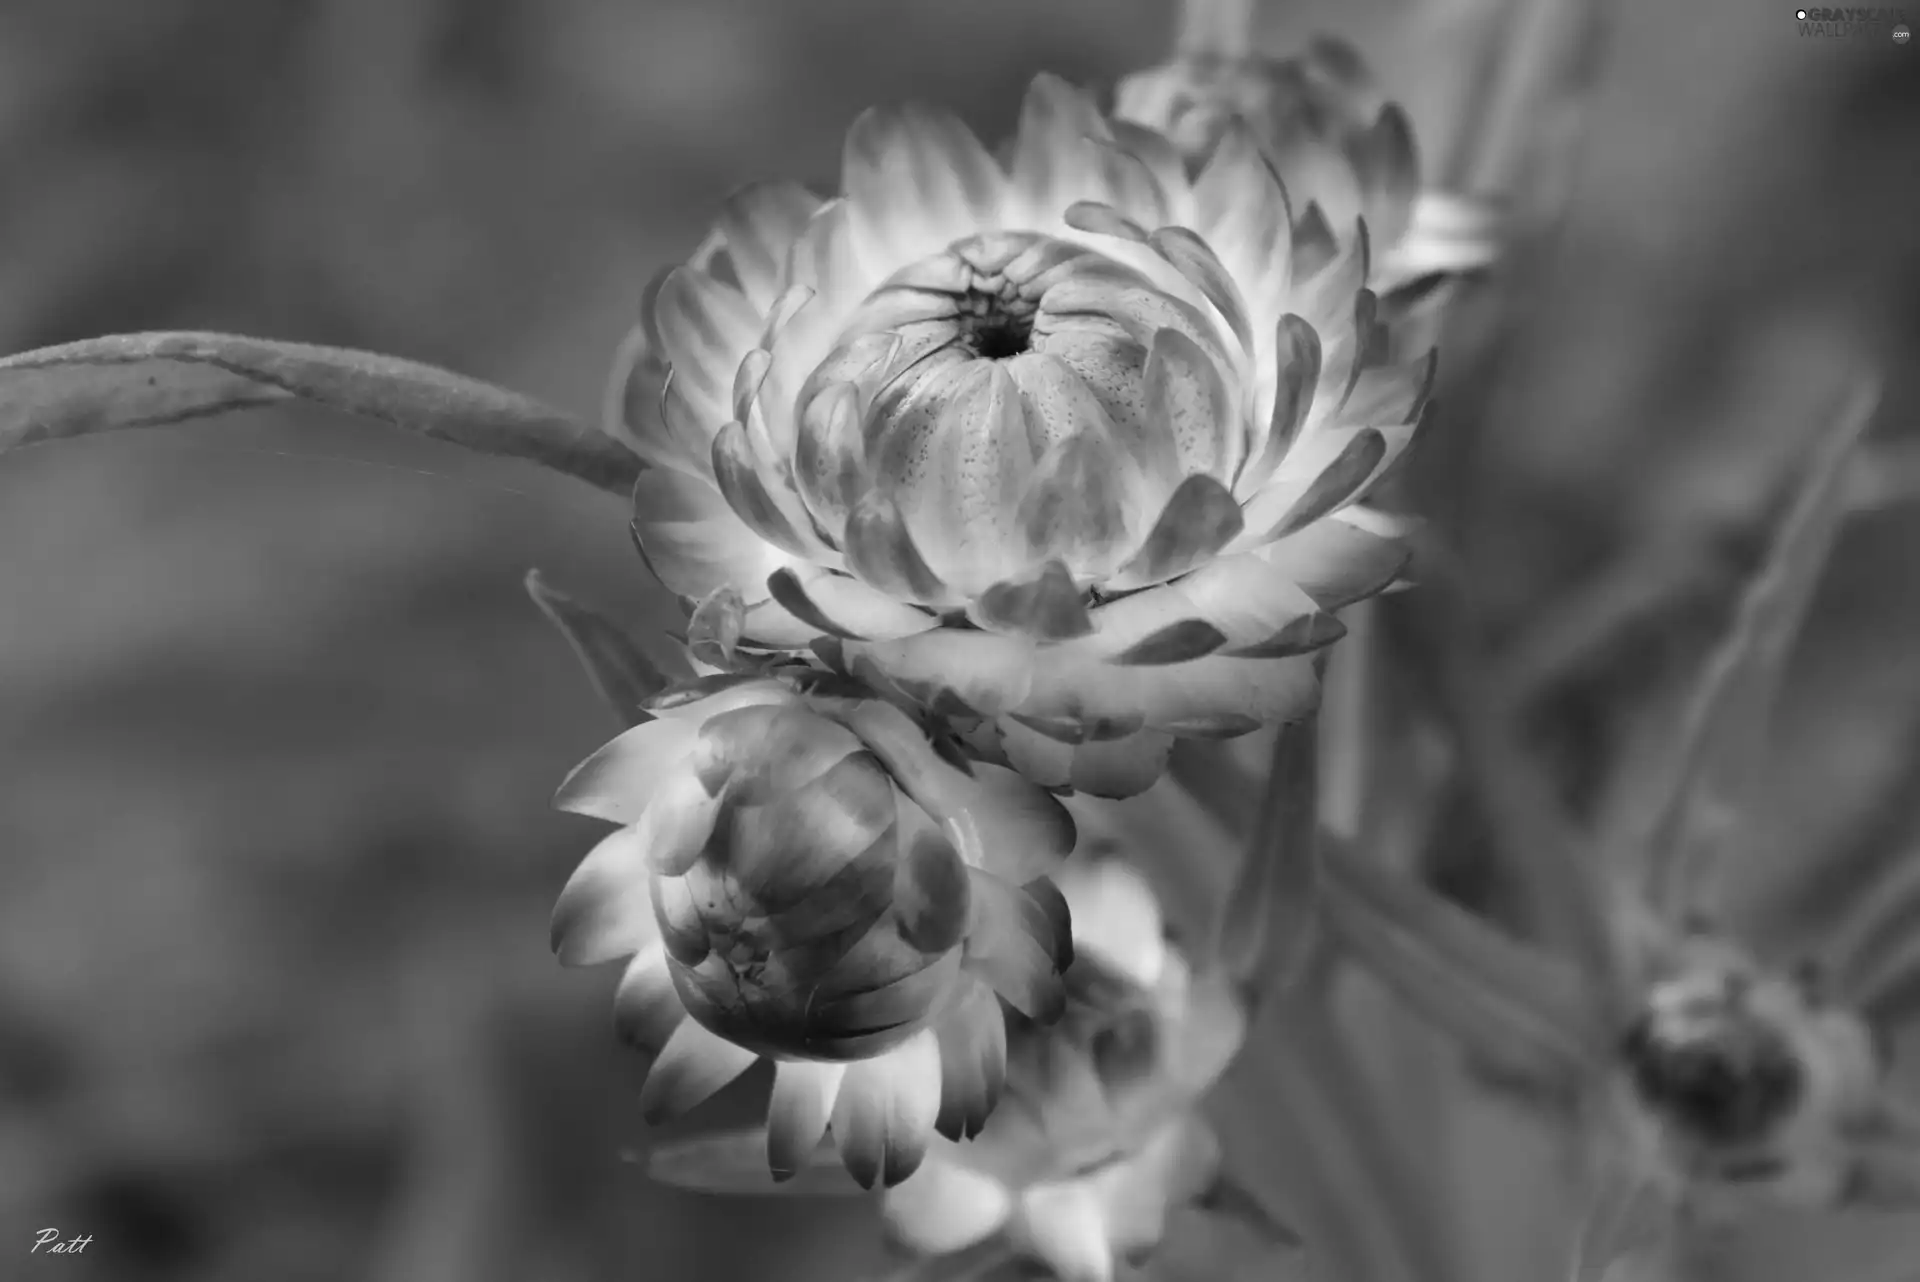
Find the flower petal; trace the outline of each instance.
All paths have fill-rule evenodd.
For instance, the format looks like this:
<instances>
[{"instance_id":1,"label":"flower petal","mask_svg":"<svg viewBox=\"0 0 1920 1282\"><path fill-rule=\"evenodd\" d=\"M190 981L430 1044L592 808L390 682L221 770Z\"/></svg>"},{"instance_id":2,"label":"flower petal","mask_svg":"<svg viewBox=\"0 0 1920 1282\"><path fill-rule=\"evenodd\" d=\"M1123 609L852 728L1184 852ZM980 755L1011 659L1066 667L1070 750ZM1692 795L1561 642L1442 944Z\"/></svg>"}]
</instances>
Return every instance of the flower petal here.
<instances>
[{"instance_id":1,"label":"flower petal","mask_svg":"<svg viewBox=\"0 0 1920 1282\"><path fill-rule=\"evenodd\" d=\"M1194 184L1194 227L1236 280L1254 313L1270 315L1274 301L1285 297L1292 277L1292 217L1287 193L1261 151L1257 137L1242 117L1229 122L1225 132Z\"/></svg>"},{"instance_id":2,"label":"flower petal","mask_svg":"<svg viewBox=\"0 0 1920 1282\"><path fill-rule=\"evenodd\" d=\"M1007 1075L1005 1018L998 999L985 984L968 981L953 1006L935 1028L942 1060L942 1100L935 1130L945 1138L957 1142L978 1137L998 1103Z\"/></svg>"},{"instance_id":3,"label":"flower petal","mask_svg":"<svg viewBox=\"0 0 1920 1282\"><path fill-rule=\"evenodd\" d=\"M1056 444L1036 463L1028 486L1014 514L1030 559L1047 559L1081 567L1092 575L1106 571L1125 552L1134 534L1128 514L1145 488L1130 465L1132 460L1115 446L1113 439L1096 429L1082 431ZM1060 618L1064 624L1072 625L1070 612Z\"/></svg>"},{"instance_id":4,"label":"flower petal","mask_svg":"<svg viewBox=\"0 0 1920 1282\"><path fill-rule=\"evenodd\" d=\"M1025 639L947 628L940 628L892 641L847 643L843 650L852 675L896 691L934 712L991 716L1018 705L1028 697L1035 646Z\"/></svg>"},{"instance_id":5,"label":"flower petal","mask_svg":"<svg viewBox=\"0 0 1920 1282\"><path fill-rule=\"evenodd\" d=\"M891 638L913 635L937 624L931 616L855 579L842 575L816 573L806 578L785 567L771 575L767 584L774 600L795 617L813 626L821 633L846 639Z\"/></svg>"},{"instance_id":6,"label":"flower petal","mask_svg":"<svg viewBox=\"0 0 1920 1282\"><path fill-rule=\"evenodd\" d=\"M1106 1216L1092 1183L1082 1180L1068 1180L1034 1186L1022 1195L1017 1223L1024 1241L1062 1282L1113 1282L1114 1264Z\"/></svg>"},{"instance_id":7,"label":"flower petal","mask_svg":"<svg viewBox=\"0 0 1920 1282\"><path fill-rule=\"evenodd\" d=\"M1199 291L1219 314L1246 354L1253 353L1254 339L1246 302L1231 273L1204 239L1187 229L1178 227L1162 227L1149 236L1150 246Z\"/></svg>"},{"instance_id":8,"label":"flower petal","mask_svg":"<svg viewBox=\"0 0 1920 1282\"><path fill-rule=\"evenodd\" d=\"M1168 960L1163 917L1150 881L1130 864L1119 858L1076 859L1060 872L1057 883L1072 912L1076 952L1092 956L1149 991L1159 982Z\"/></svg>"},{"instance_id":9,"label":"flower petal","mask_svg":"<svg viewBox=\"0 0 1920 1282\"><path fill-rule=\"evenodd\" d=\"M871 248L866 254L870 266L884 264L884 271L927 255L970 233L996 224L1006 182L1000 168L967 126L951 113L925 105L869 109L851 126L844 149L843 179L854 221Z\"/></svg>"},{"instance_id":10,"label":"flower petal","mask_svg":"<svg viewBox=\"0 0 1920 1282\"><path fill-rule=\"evenodd\" d=\"M684 759L696 740L695 728L675 721L651 720L624 732L571 771L558 790L552 803L556 809L625 825L636 823L646 809L658 784Z\"/></svg>"},{"instance_id":11,"label":"flower petal","mask_svg":"<svg viewBox=\"0 0 1920 1282\"><path fill-rule=\"evenodd\" d=\"M1276 575L1300 586L1323 610L1333 611L1376 594L1392 583L1407 566L1412 552L1404 541L1348 520L1362 510L1351 507L1259 549L1254 553L1270 565Z\"/></svg>"},{"instance_id":12,"label":"flower petal","mask_svg":"<svg viewBox=\"0 0 1920 1282\"><path fill-rule=\"evenodd\" d=\"M771 308L779 293L787 262L793 247L823 202L800 184L789 182L760 182L739 189L725 202L718 223L743 292L750 303L763 314Z\"/></svg>"},{"instance_id":13,"label":"flower petal","mask_svg":"<svg viewBox=\"0 0 1920 1282\"><path fill-rule=\"evenodd\" d=\"M1184 573L1225 547L1244 528L1240 506L1220 482L1205 474L1190 475L1172 495L1142 546L1115 576L1114 586L1124 587L1164 582Z\"/></svg>"},{"instance_id":14,"label":"flower petal","mask_svg":"<svg viewBox=\"0 0 1920 1282\"><path fill-rule=\"evenodd\" d=\"M1266 483L1297 440L1311 408L1321 375L1322 355L1319 335L1302 317L1289 313L1281 318L1276 328L1275 366L1276 376L1270 418L1258 458L1250 463L1235 485L1235 493L1244 497Z\"/></svg>"},{"instance_id":15,"label":"flower petal","mask_svg":"<svg viewBox=\"0 0 1920 1282\"><path fill-rule=\"evenodd\" d=\"M779 1061L775 1067L775 1079L769 1103L766 1148L768 1166L775 1182L784 1182L807 1169L825 1133L845 1071L845 1065L803 1061Z\"/></svg>"},{"instance_id":16,"label":"flower petal","mask_svg":"<svg viewBox=\"0 0 1920 1282\"><path fill-rule=\"evenodd\" d=\"M1071 851L1076 836L1072 818L1057 801L1009 771L984 763L964 772L936 751L923 731L893 705L875 700L855 708L847 719L907 797L939 823L964 860L971 865L1017 875L1050 868Z\"/></svg>"},{"instance_id":17,"label":"flower petal","mask_svg":"<svg viewBox=\"0 0 1920 1282\"><path fill-rule=\"evenodd\" d=\"M757 595L768 576L787 559L780 550L748 527L715 487L703 480L673 469L650 469L641 474L634 493L635 532L648 566L667 590L699 601L715 588L730 583Z\"/></svg>"},{"instance_id":18,"label":"flower petal","mask_svg":"<svg viewBox=\"0 0 1920 1282\"><path fill-rule=\"evenodd\" d=\"M869 1189L878 1181L892 1189L919 1169L932 1137L940 1099L940 1054L933 1034L924 1030L885 1055L848 1065L831 1114L831 1128L844 1164L857 1182Z\"/></svg>"},{"instance_id":19,"label":"flower petal","mask_svg":"<svg viewBox=\"0 0 1920 1282\"><path fill-rule=\"evenodd\" d=\"M1016 508L1036 465L1024 403L1010 374L999 362L977 362L942 405L935 430L934 456L922 487L903 487L897 498L908 506L909 520L920 531L920 545L936 573L959 592L970 596L1031 563L1015 522Z\"/></svg>"},{"instance_id":20,"label":"flower petal","mask_svg":"<svg viewBox=\"0 0 1920 1282\"><path fill-rule=\"evenodd\" d=\"M1066 995L1058 960L1061 941L1057 938L1055 921L1043 904L1024 889L979 868L971 869L972 912L964 964L1018 1011L1042 1025L1054 1023L1065 1010Z\"/></svg>"},{"instance_id":21,"label":"flower petal","mask_svg":"<svg viewBox=\"0 0 1920 1282\"><path fill-rule=\"evenodd\" d=\"M900 859L896 869L893 904L903 940L928 954L944 953L958 945L965 933L970 912L969 884L966 863L947 839L931 831L920 834Z\"/></svg>"},{"instance_id":22,"label":"flower petal","mask_svg":"<svg viewBox=\"0 0 1920 1282\"><path fill-rule=\"evenodd\" d=\"M1244 440L1220 364L1199 345L1176 329L1164 328L1154 334L1144 370L1145 396L1149 417L1172 438L1182 475L1203 474L1218 480L1231 476L1237 467Z\"/></svg>"},{"instance_id":23,"label":"flower petal","mask_svg":"<svg viewBox=\"0 0 1920 1282\"><path fill-rule=\"evenodd\" d=\"M725 1040L690 1018L679 1022L649 1071L640 1092L639 1106L644 1120L651 1126L676 1118L709 1099L749 1069L758 1057L751 1051Z\"/></svg>"},{"instance_id":24,"label":"flower petal","mask_svg":"<svg viewBox=\"0 0 1920 1282\"><path fill-rule=\"evenodd\" d=\"M595 846L563 888L551 918L551 945L562 966L592 965L632 955L659 939L648 888L650 870L646 857L645 835L637 826L618 829Z\"/></svg>"},{"instance_id":25,"label":"flower petal","mask_svg":"<svg viewBox=\"0 0 1920 1282\"><path fill-rule=\"evenodd\" d=\"M892 1235L915 1252L931 1256L947 1255L983 1241L1004 1227L1012 1216L1015 1202L1009 1190L997 1181L939 1153L913 1176L886 1194L881 1210Z\"/></svg>"},{"instance_id":26,"label":"flower petal","mask_svg":"<svg viewBox=\"0 0 1920 1282\"><path fill-rule=\"evenodd\" d=\"M1372 125L1350 143L1349 154L1360 183L1366 218L1376 240L1383 246L1395 246L1409 229L1420 186L1420 167L1411 123L1403 109L1394 103L1384 106Z\"/></svg>"},{"instance_id":27,"label":"flower petal","mask_svg":"<svg viewBox=\"0 0 1920 1282\"><path fill-rule=\"evenodd\" d=\"M1285 537L1317 521L1358 495L1387 456L1385 436L1369 427L1357 433L1346 442L1337 456L1321 470L1290 510L1276 532L1276 537Z\"/></svg>"},{"instance_id":28,"label":"flower petal","mask_svg":"<svg viewBox=\"0 0 1920 1282\"><path fill-rule=\"evenodd\" d=\"M715 589L696 606L687 623L686 640L688 652L696 661L721 669L732 668L735 651L742 637L746 616L746 606L740 593L729 583Z\"/></svg>"},{"instance_id":29,"label":"flower petal","mask_svg":"<svg viewBox=\"0 0 1920 1282\"><path fill-rule=\"evenodd\" d=\"M1295 582L1274 570L1272 561L1252 553L1217 558L1179 581L1179 591L1199 610L1199 616L1222 631L1222 645L1230 652L1253 657L1246 649L1254 646L1261 655L1299 653L1337 639L1346 629Z\"/></svg>"},{"instance_id":30,"label":"flower petal","mask_svg":"<svg viewBox=\"0 0 1920 1282\"><path fill-rule=\"evenodd\" d=\"M832 382L804 401L801 428L796 439L795 480L813 517L828 531L841 529L866 486L866 456L860 390L852 381Z\"/></svg>"},{"instance_id":31,"label":"flower petal","mask_svg":"<svg viewBox=\"0 0 1920 1282\"><path fill-rule=\"evenodd\" d=\"M726 423L713 440L712 464L718 489L741 521L761 538L792 555L805 558L818 549L809 524L801 514L797 495L786 491L783 480L764 466L746 425L737 420Z\"/></svg>"},{"instance_id":32,"label":"flower petal","mask_svg":"<svg viewBox=\"0 0 1920 1282\"><path fill-rule=\"evenodd\" d=\"M755 347L762 317L740 291L691 266L681 266L668 273L654 299L649 327L658 336L663 357L674 369L674 384L686 397L692 409L709 422L722 422L728 415L732 379L745 353Z\"/></svg>"},{"instance_id":33,"label":"flower petal","mask_svg":"<svg viewBox=\"0 0 1920 1282\"><path fill-rule=\"evenodd\" d=\"M614 1026L616 1035L623 1044L648 1054L657 1055L688 1015L671 978L664 946L658 940L636 954L626 968L614 997Z\"/></svg>"},{"instance_id":34,"label":"flower petal","mask_svg":"<svg viewBox=\"0 0 1920 1282\"><path fill-rule=\"evenodd\" d=\"M1064 562L1052 559L1035 575L1023 580L994 583L980 596L975 609L980 625L986 628L1044 642L1069 639L1090 634L1093 626L1080 592Z\"/></svg>"},{"instance_id":35,"label":"flower petal","mask_svg":"<svg viewBox=\"0 0 1920 1282\"><path fill-rule=\"evenodd\" d=\"M954 596L928 566L911 536L897 503L890 496L878 490L870 490L859 500L848 520L842 545L849 569L868 584L885 593L911 601L932 605L950 604Z\"/></svg>"},{"instance_id":36,"label":"flower petal","mask_svg":"<svg viewBox=\"0 0 1920 1282\"><path fill-rule=\"evenodd\" d=\"M1144 730L1119 739L1088 741L1072 748L1069 782L1077 791L1104 798L1124 798L1139 794L1151 786L1164 771L1174 740L1173 735L1158 731Z\"/></svg>"},{"instance_id":37,"label":"flower petal","mask_svg":"<svg viewBox=\"0 0 1920 1282\"><path fill-rule=\"evenodd\" d=\"M1045 72L1032 81L1023 102L1011 167L1011 187L1025 205L1023 222L1050 234L1063 211L1077 200L1097 200L1107 197L1098 179L1096 155L1086 141L1110 136L1104 115L1091 94Z\"/></svg>"}]
</instances>

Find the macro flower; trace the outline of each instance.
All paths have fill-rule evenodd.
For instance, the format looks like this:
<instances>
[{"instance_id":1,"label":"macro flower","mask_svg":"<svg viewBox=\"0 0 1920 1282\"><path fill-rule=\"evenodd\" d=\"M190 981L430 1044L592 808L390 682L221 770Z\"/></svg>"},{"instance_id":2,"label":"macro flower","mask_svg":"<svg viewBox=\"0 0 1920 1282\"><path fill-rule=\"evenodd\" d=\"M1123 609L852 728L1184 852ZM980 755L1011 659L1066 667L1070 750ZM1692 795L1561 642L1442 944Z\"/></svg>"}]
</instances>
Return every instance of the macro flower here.
<instances>
[{"instance_id":1,"label":"macro flower","mask_svg":"<svg viewBox=\"0 0 1920 1282\"><path fill-rule=\"evenodd\" d=\"M1662 958L1624 1042L1623 1107L1641 1168L1693 1213L1710 1222L1731 1220L1755 1204L1821 1209L1846 1203L1858 1179L1854 1142L1884 1119L1888 1056L1858 1013L1822 997L1809 974L1769 972L1744 949L1714 935L1694 933L1675 941Z\"/></svg>"},{"instance_id":2,"label":"macro flower","mask_svg":"<svg viewBox=\"0 0 1920 1282\"><path fill-rule=\"evenodd\" d=\"M1114 115L1161 131L1188 157L1205 157L1234 126L1248 126L1288 190L1310 192L1331 235L1341 240L1363 219L1375 257L1370 284L1391 301L1394 291L1434 277L1486 267L1496 255L1496 225L1491 211L1477 201L1423 188L1414 131L1403 108L1388 99L1358 51L1341 40L1322 37L1293 57L1233 57L1207 51L1184 52L1166 64L1125 77L1118 86Z\"/></svg>"},{"instance_id":3,"label":"macro flower","mask_svg":"<svg viewBox=\"0 0 1920 1282\"><path fill-rule=\"evenodd\" d=\"M1068 1282L1104 1282L1113 1276L1115 1258L1136 1258L1159 1244L1172 1210L1200 1200L1217 1185L1220 1144L1194 1107L1237 1051L1245 1031L1244 1014L1229 984L1191 970L1181 952L1163 939L1154 897L1138 874L1118 860L1070 864L1060 881L1077 923L1070 1014L1052 1029L1025 1025L1014 1030L1002 1106L970 1142L938 1144L916 1175L885 1195L882 1212L901 1244L928 1256L961 1251L997 1233Z\"/></svg>"},{"instance_id":4,"label":"macro flower","mask_svg":"<svg viewBox=\"0 0 1920 1282\"><path fill-rule=\"evenodd\" d=\"M776 1064L765 1155L776 1180L799 1172L829 1129L844 1165L862 1185L899 1183L917 1167L935 1130L957 1136L985 1121L1004 1072L1004 1002L1040 1025L1058 1018L1066 1000L1060 973L1072 958L1067 908L1045 874L1074 844L1073 822L1051 796L1014 774L983 763L961 767L907 713L828 673L781 670L697 678L648 700L650 719L621 735L575 770L556 798L560 808L622 825L589 854L562 891L553 918L554 949L565 965L627 961L614 1003L621 1038L656 1056L641 1093L642 1114L661 1121L701 1103L764 1056Z\"/></svg>"},{"instance_id":5,"label":"macro flower","mask_svg":"<svg viewBox=\"0 0 1920 1282\"><path fill-rule=\"evenodd\" d=\"M871 110L854 123L845 146L842 196L824 201L794 183L762 183L732 197L698 255L658 280L615 372L608 425L647 465L635 489L635 537L656 577L690 604L736 590L746 605L740 644L749 652L813 651L830 666L954 721L972 750L1056 789L1131 796L1156 779L1176 736L1229 737L1300 717L1318 698L1313 652L1342 635L1338 609L1390 586L1408 559L1398 523L1358 504L1414 438L1435 374L1431 350L1395 360L1371 290L1373 240L1358 202L1341 203L1313 172L1284 182L1248 125L1230 122L1197 164L1158 131L1104 115L1090 95L1044 75L1028 90L1016 136L998 159L953 115L923 107Z\"/></svg>"}]
</instances>

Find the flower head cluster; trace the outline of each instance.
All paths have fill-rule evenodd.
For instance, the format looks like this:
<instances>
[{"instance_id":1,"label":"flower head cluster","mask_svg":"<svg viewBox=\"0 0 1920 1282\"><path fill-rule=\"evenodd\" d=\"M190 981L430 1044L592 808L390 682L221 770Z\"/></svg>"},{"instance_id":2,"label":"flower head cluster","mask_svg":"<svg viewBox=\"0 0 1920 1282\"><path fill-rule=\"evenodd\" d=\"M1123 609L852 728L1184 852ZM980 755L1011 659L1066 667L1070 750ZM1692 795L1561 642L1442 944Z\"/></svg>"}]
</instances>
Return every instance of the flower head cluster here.
<instances>
[{"instance_id":1,"label":"flower head cluster","mask_svg":"<svg viewBox=\"0 0 1920 1282\"><path fill-rule=\"evenodd\" d=\"M628 960L615 1001L618 1027L627 1040L656 1056L641 1097L649 1121L694 1107L764 1056L776 1062L767 1156L776 1178L800 1171L829 1127L847 1167L863 1184L900 1182L917 1166L935 1130L956 1136L976 1131L992 1108L1004 1070L1004 1001L1040 1024L1057 1018L1066 1000L1060 976L1072 956L1066 906L1044 874L1074 845L1073 823L1052 797L1014 774L986 764L960 766L907 714L846 682L804 669L701 678L650 701L651 720L623 734L574 771L557 798L562 808L622 825L591 852L564 889L554 914L555 949L569 965Z\"/></svg>"},{"instance_id":2,"label":"flower head cluster","mask_svg":"<svg viewBox=\"0 0 1920 1282\"><path fill-rule=\"evenodd\" d=\"M1696 935L1679 941L1628 1032L1624 1048L1631 1115L1648 1165L1696 1210L1714 1216L1757 1201L1812 1208L1833 1207L1846 1201L1856 1133L1881 1111L1885 1060L1866 1024L1853 1011L1821 1000L1807 977L1769 972L1744 950L1712 936Z\"/></svg>"},{"instance_id":3,"label":"flower head cluster","mask_svg":"<svg viewBox=\"0 0 1920 1282\"><path fill-rule=\"evenodd\" d=\"M1310 193L1317 213L1337 240L1363 222L1375 254L1371 286L1384 295L1438 274L1468 271L1489 265L1495 254L1495 226L1490 211L1475 202L1422 189L1419 158L1411 124L1402 108L1388 99L1358 51L1340 40L1317 38L1296 56L1233 58L1211 53L1183 54L1167 64L1123 79L1114 106L1118 117L1158 129L1188 157L1204 157L1235 127L1250 128L1287 190Z\"/></svg>"},{"instance_id":4,"label":"flower head cluster","mask_svg":"<svg viewBox=\"0 0 1920 1282\"><path fill-rule=\"evenodd\" d=\"M617 377L613 427L648 464L636 490L635 534L657 577L691 603L736 590L746 605L740 642L752 651L819 650L845 673L971 727L970 746L1054 787L1128 796L1153 782L1175 736L1231 736L1302 715L1318 696L1311 652L1342 635L1335 611L1392 583L1407 558L1393 523L1356 505L1412 440L1434 377L1431 351L1395 361L1370 288L1374 257L1364 202L1314 170L1283 178L1251 126L1229 122L1196 162L1159 131L1104 115L1088 95L1046 75L1028 91L1017 135L998 159L955 117L921 107L867 112L846 139L842 196L823 201L795 184L756 185L732 198L702 253L659 281ZM1395 196L1406 195L1408 150L1390 127L1368 154Z\"/></svg>"},{"instance_id":5,"label":"flower head cluster","mask_svg":"<svg viewBox=\"0 0 1920 1282\"><path fill-rule=\"evenodd\" d=\"M1191 969L1182 954L1164 940L1153 894L1133 870L1116 861L1070 865L1060 878L1077 924L1077 949L1069 1013L1052 1029L1022 1023L1012 1034L1003 1103L974 1140L937 1146L917 1175L889 1192L883 1206L892 1232L915 1251L945 1255L1000 1232L1070 1282L1106 1282L1116 1259L1144 1254L1160 1241L1170 1210L1192 1202L1213 1187L1221 1160L1219 1142L1194 1108L1237 1050L1245 1033L1244 1015L1229 985Z\"/></svg>"}]
</instances>

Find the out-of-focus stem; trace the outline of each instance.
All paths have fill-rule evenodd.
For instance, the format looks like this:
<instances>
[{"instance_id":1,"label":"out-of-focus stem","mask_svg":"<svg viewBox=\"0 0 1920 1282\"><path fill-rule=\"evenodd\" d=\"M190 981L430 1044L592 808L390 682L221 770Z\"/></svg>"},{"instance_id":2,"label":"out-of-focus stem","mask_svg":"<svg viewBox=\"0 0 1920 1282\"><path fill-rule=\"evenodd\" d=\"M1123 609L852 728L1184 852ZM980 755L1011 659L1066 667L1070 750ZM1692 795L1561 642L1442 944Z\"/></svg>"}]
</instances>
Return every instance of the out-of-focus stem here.
<instances>
[{"instance_id":1,"label":"out-of-focus stem","mask_svg":"<svg viewBox=\"0 0 1920 1282\"><path fill-rule=\"evenodd\" d=\"M1211 56L1237 60L1246 58L1251 53L1256 0L1180 0L1176 29L1174 53L1176 57Z\"/></svg>"}]
</instances>

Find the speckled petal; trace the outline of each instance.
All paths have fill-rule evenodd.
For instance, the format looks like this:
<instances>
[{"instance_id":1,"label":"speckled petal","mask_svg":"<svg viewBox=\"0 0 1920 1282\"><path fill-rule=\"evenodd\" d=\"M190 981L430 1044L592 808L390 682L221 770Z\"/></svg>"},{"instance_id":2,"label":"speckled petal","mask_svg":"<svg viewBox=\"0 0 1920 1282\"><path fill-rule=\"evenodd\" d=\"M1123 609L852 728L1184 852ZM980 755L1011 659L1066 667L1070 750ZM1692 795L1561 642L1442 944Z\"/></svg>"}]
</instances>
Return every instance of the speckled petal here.
<instances>
[{"instance_id":1,"label":"speckled petal","mask_svg":"<svg viewBox=\"0 0 1920 1282\"><path fill-rule=\"evenodd\" d=\"M805 401L801 428L796 439L795 480L813 518L827 531L841 530L867 484L864 473L867 465L860 390L853 382L832 382Z\"/></svg>"},{"instance_id":2,"label":"speckled petal","mask_svg":"<svg viewBox=\"0 0 1920 1282\"><path fill-rule=\"evenodd\" d=\"M1221 481L1231 476L1244 450L1244 436L1219 361L1177 329L1164 328L1154 333L1144 371L1145 395L1150 418L1173 439L1180 472L1186 476L1202 474Z\"/></svg>"},{"instance_id":3,"label":"speckled petal","mask_svg":"<svg viewBox=\"0 0 1920 1282\"><path fill-rule=\"evenodd\" d=\"M924 1030L885 1055L848 1065L831 1114L831 1129L844 1163L857 1182L870 1189L877 1181L890 1188L906 1180L920 1167L932 1138L939 1107L941 1074L938 1045L932 1033Z\"/></svg>"},{"instance_id":4,"label":"speckled petal","mask_svg":"<svg viewBox=\"0 0 1920 1282\"><path fill-rule=\"evenodd\" d=\"M919 546L935 574L961 594L972 596L1031 563L1014 514L1034 470L1035 458L1023 400L1010 374L996 362L976 362L947 398L938 416L932 464L919 487L903 487L895 498L903 505Z\"/></svg>"}]
</instances>

